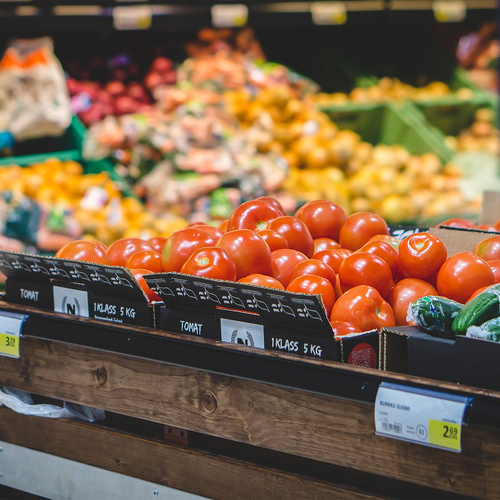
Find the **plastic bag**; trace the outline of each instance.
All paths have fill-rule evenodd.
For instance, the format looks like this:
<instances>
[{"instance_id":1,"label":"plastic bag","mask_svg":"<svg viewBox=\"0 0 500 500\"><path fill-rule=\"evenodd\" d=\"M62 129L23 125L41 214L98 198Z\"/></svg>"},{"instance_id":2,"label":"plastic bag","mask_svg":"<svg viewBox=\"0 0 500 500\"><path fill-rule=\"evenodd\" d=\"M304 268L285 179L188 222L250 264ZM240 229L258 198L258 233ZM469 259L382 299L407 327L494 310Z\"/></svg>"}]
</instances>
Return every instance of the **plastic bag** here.
<instances>
[{"instance_id":1,"label":"plastic bag","mask_svg":"<svg viewBox=\"0 0 500 500\"><path fill-rule=\"evenodd\" d=\"M0 406L4 405L16 412L27 415L49 418L59 418L72 419L77 418L91 422L105 419L105 412L102 410L65 402L63 407L50 404L34 404L31 395L24 391L4 387L0 389Z\"/></svg>"},{"instance_id":2,"label":"plastic bag","mask_svg":"<svg viewBox=\"0 0 500 500\"><path fill-rule=\"evenodd\" d=\"M466 337L475 338L499 342L500 340L500 316L489 320L479 326L471 326L467 329L466 333Z\"/></svg>"},{"instance_id":3,"label":"plastic bag","mask_svg":"<svg viewBox=\"0 0 500 500\"><path fill-rule=\"evenodd\" d=\"M8 131L18 141L36 138L61 135L70 125L71 117L70 99L63 70L58 60L53 53L53 45L50 38L39 38L30 40L18 39L11 43L0 62L0 131Z\"/></svg>"}]
</instances>

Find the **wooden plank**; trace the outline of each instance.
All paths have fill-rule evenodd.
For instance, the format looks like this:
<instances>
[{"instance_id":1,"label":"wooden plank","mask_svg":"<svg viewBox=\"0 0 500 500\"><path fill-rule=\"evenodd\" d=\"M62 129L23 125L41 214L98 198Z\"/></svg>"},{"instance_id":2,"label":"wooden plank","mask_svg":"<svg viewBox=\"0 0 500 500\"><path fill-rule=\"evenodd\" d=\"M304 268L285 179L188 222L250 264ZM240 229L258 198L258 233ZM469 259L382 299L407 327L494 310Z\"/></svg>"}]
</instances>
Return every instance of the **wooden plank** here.
<instances>
[{"instance_id":1,"label":"wooden plank","mask_svg":"<svg viewBox=\"0 0 500 500\"><path fill-rule=\"evenodd\" d=\"M32 417L17 414L5 408L0 410L0 440L108 470L213 499L230 500L237 498L243 500L282 498L311 498L322 500L340 497L347 500L383 499L388 497L363 492L358 489L316 481L308 478L261 467L245 462L137 437L79 422Z\"/></svg>"},{"instance_id":2,"label":"wooden plank","mask_svg":"<svg viewBox=\"0 0 500 500\"><path fill-rule=\"evenodd\" d=\"M462 453L458 454L376 436L374 432L373 406L369 405L251 381L217 376L196 370L75 346L25 337L21 343L21 359L2 358L0 365L0 384L64 400L80 403L131 416L338 465L369 473L452 492L484 498L500 498L500 431L473 426L463 428Z\"/></svg>"}]
</instances>

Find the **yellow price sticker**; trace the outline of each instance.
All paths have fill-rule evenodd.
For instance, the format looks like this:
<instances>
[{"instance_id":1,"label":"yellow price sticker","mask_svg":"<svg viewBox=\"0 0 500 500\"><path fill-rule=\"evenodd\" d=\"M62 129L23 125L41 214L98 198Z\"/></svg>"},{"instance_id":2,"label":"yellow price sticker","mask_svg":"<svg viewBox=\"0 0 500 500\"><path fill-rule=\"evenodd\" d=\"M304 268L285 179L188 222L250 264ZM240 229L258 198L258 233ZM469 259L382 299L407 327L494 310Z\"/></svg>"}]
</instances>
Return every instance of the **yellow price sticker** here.
<instances>
[{"instance_id":1,"label":"yellow price sticker","mask_svg":"<svg viewBox=\"0 0 500 500\"><path fill-rule=\"evenodd\" d=\"M429 444L457 451L460 451L461 447L461 425L444 421L429 419Z\"/></svg>"},{"instance_id":2,"label":"yellow price sticker","mask_svg":"<svg viewBox=\"0 0 500 500\"><path fill-rule=\"evenodd\" d=\"M13 357L20 357L19 346L19 337L14 335L0 333L0 354Z\"/></svg>"}]
</instances>

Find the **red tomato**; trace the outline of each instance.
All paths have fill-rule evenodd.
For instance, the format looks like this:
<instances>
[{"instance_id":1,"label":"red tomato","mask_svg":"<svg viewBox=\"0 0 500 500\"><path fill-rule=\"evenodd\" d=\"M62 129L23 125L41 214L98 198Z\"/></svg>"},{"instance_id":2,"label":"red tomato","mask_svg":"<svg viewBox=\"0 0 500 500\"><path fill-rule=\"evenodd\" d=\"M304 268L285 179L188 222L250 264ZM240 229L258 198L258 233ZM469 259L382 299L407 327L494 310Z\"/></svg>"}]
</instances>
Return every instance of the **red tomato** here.
<instances>
[{"instance_id":1,"label":"red tomato","mask_svg":"<svg viewBox=\"0 0 500 500\"><path fill-rule=\"evenodd\" d=\"M365 285L361 285L350 289L337 299L333 307L330 319L332 321L345 321L353 324L362 331L365 331L387 327L395 326L395 321L392 309L388 302L386 302L375 288Z\"/></svg>"},{"instance_id":2,"label":"red tomato","mask_svg":"<svg viewBox=\"0 0 500 500\"><path fill-rule=\"evenodd\" d=\"M500 259L500 235L485 238L476 245L473 251L478 256L487 261L492 260L496 260Z\"/></svg>"},{"instance_id":3,"label":"red tomato","mask_svg":"<svg viewBox=\"0 0 500 500\"><path fill-rule=\"evenodd\" d=\"M336 338L354 333L361 333L361 331L358 327L351 323L344 321L330 321L334 334L335 338Z\"/></svg>"},{"instance_id":4,"label":"red tomato","mask_svg":"<svg viewBox=\"0 0 500 500\"><path fill-rule=\"evenodd\" d=\"M144 240L139 238L122 238L109 245L107 252L110 259L113 265L125 267L127 261L131 255L143 250L154 250L151 244Z\"/></svg>"},{"instance_id":5,"label":"red tomato","mask_svg":"<svg viewBox=\"0 0 500 500\"><path fill-rule=\"evenodd\" d=\"M490 266L492 270L494 275L495 283L500 283L500 260L491 260L487 261Z\"/></svg>"},{"instance_id":6,"label":"red tomato","mask_svg":"<svg viewBox=\"0 0 500 500\"><path fill-rule=\"evenodd\" d=\"M161 254L164 246L168 238L164 237L158 236L148 239L147 242L154 248L152 249Z\"/></svg>"},{"instance_id":7,"label":"red tomato","mask_svg":"<svg viewBox=\"0 0 500 500\"><path fill-rule=\"evenodd\" d=\"M197 222L189 226L192 227L197 227L205 232L209 234L216 240L218 240L224 233L222 230L217 227L207 224Z\"/></svg>"},{"instance_id":8,"label":"red tomato","mask_svg":"<svg viewBox=\"0 0 500 500\"><path fill-rule=\"evenodd\" d=\"M276 250L271 253L271 275L281 283L286 288L289 283L291 274L296 265L300 262L307 260L307 257L302 253L296 250L290 249L279 249L281 250Z\"/></svg>"},{"instance_id":9,"label":"red tomato","mask_svg":"<svg viewBox=\"0 0 500 500\"><path fill-rule=\"evenodd\" d=\"M387 297L393 285L393 279L391 270L388 264L381 258L373 254L366 252L356 252L344 259L339 268L338 276L343 292L359 285L368 285L376 289L383 297Z\"/></svg>"},{"instance_id":10,"label":"red tomato","mask_svg":"<svg viewBox=\"0 0 500 500\"><path fill-rule=\"evenodd\" d=\"M217 240L209 234L197 226L176 231L171 234L164 246L162 254L163 260L163 268L165 272L179 272L182 266L194 251L203 247L214 246Z\"/></svg>"},{"instance_id":11,"label":"red tomato","mask_svg":"<svg viewBox=\"0 0 500 500\"><path fill-rule=\"evenodd\" d=\"M392 308L394 313L396 325L407 325L409 324L406 318L409 304L419 298L429 295L439 295L436 289L426 281L412 278L402 280L395 285L389 294L388 301Z\"/></svg>"},{"instance_id":12,"label":"red tomato","mask_svg":"<svg viewBox=\"0 0 500 500\"><path fill-rule=\"evenodd\" d=\"M283 235L287 240L289 248L297 250L303 253L309 258L314 254L314 241L306 225L301 220L291 216L282 216L272 220L269 224L269 228L277 231Z\"/></svg>"},{"instance_id":13,"label":"red tomato","mask_svg":"<svg viewBox=\"0 0 500 500\"><path fill-rule=\"evenodd\" d=\"M271 272L271 252L265 241L261 238L257 232L246 229L236 229L238 230L229 231L222 236L217 243L216 246L224 249L229 255L236 265L237 275L236 280L253 273L268 274Z\"/></svg>"},{"instance_id":14,"label":"red tomato","mask_svg":"<svg viewBox=\"0 0 500 500\"><path fill-rule=\"evenodd\" d=\"M478 230L492 232L498 232L497 228L494 226L490 224L482 223L484 224L479 224L475 226L475 229Z\"/></svg>"},{"instance_id":15,"label":"red tomato","mask_svg":"<svg viewBox=\"0 0 500 500\"><path fill-rule=\"evenodd\" d=\"M125 267L132 269L147 269L155 273L159 273L163 272L162 255L154 250L144 250L133 254L130 256L125 265Z\"/></svg>"},{"instance_id":16,"label":"red tomato","mask_svg":"<svg viewBox=\"0 0 500 500\"><path fill-rule=\"evenodd\" d=\"M332 249L330 250L324 250L320 252L314 254L312 258L319 260L326 264L330 266L335 273L338 274L339 267L345 258L353 253L352 251L345 249Z\"/></svg>"},{"instance_id":17,"label":"red tomato","mask_svg":"<svg viewBox=\"0 0 500 500\"><path fill-rule=\"evenodd\" d=\"M278 289L283 290L285 289L283 285L276 279L270 276L256 273L257 274L252 274L242 278L237 281L240 283L247 283L262 286L274 288Z\"/></svg>"},{"instance_id":18,"label":"red tomato","mask_svg":"<svg viewBox=\"0 0 500 500\"><path fill-rule=\"evenodd\" d=\"M488 263L472 252L460 252L448 258L439 270L437 278L437 289L440 294L458 302L464 304L475 291L481 287L494 284L494 275L492 270Z\"/></svg>"},{"instance_id":19,"label":"red tomato","mask_svg":"<svg viewBox=\"0 0 500 500\"><path fill-rule=\"evenodd\" d=\"M143 275L147 274L151 274L151 271L144 269L129 269L135 277L141 287L148 298L149 302L161 301L161 298L153 291L151 289L144 280Z\"/></svg>"},{"instance_id":20,"label":"red tomato","mask_svg":"<svg viewBox=\"0 0 500 500\"><path fill-rule=\"evenodd\" d=\"M379 234L374 236L373 236L367 241L383 241L388 243L397 251L402 240L398 237L386 234Z\"/></svg>"},{"instance_id":21,"label":"red tomato","mask_svg":"<svg viewBox=\"0 0 500 500\"><path fill-rule=\"evenodd\" d=\"M333 271L331 267L319 260L315 259L308 259L297 264L293 270L290 276L290 282L299 276L306 275L314 275L323 277L327 279L335 286L337 279L336 273Z\"/></svg>"},{"instance_id":22,"label":"red tomato","mask_svg":"<svg viewBox=\"0 0 500 500\"><path fill-rule=\"evenodd\" d=\"M225 219L219 223L218 227L223 233L227 232L228 219Z\"/></svg>"},{"instance_id":23,"label":"red tomato","mask_svg":"<svg viewBox=\"0 0 500 500\"><path fill-rule=\"evenodd\" d=\"M236 266L226 251L221 248L215 247L205 247L195 250L183 265L179 272L200 277L224 280L235 281L236 277Z\"/></svg>"},{"instance_id":24,"label":"red tomato","mask_svg":"<svg viewBox=\"0 0 500 500\"><path fill-rule=\"evenodd\" d=\"M437 237L430 233L423 232L410 235L402 241L399 247L399 259L402 269L411 277L421 279L426 279L437 273L447 257L447 250L445 244Z\"/></svg>"},{"instance_id":25,"label":"red tomato","mask_svg":"<svg viewBox=\"0 0 500 500\"><path fill-rule=\"evenodd\" d=\"M340 231L339 242L342 248L346 248L350 250L354 251L362 247L372 237L381 234L389 235L387 223L381 217L376 214L369 212L358 212L351 215L347 218Z\"/></svg>"},{"instance_id":26,"label":"red tomato","mask_svg":"<svg viewBox=\"0 0 500 500\"><path fill-rule=\"evenodd\" d=\"M376 241L368 241L360 250L356 252L367 252L376 255L385 261L389 265L394 279L399 276L401 271L399 261L399 256L397 251L389 243L380 240Z\"/></svg>"},{"instance_id":27,"label":"red tomato","mask_svg":"<svg viewBox=\"0 0 500 500\"><path fill-rule=\"evenodd\" d=\"M263 196L261 197L256 198L256 200L265 202L266 203L272 206L280 211L283 216L285 212L282 205L276 198L269 196Z\"/></svg>"},{"instance_id":28,"label":"red tomato","mask_svg":"<svg viewBox=\"0 0 500 500\"><path fill-rule=\"evenodd\" d=\"M317 295L321 295L324 306L328 317L329 316L336 299L334 288L330 281L323 277L312 275L302 275L290 282L286 289L287 291L297 293L304 293Z\"/></svg>"},{"instance_id":29,"label":"red tomato","mask_svg":"<svg viewBox=\"0 0 500 500\"><path fill-rule=\"evenodd\" d=\"M338 205L330 201L320 199L308 202L298 209L294 215L305 223L314 239L324 237L338 241L340 230L346 219L345 211Z\"/></svg>"},{"instance_id":30,"label":"red tomato","mask_svg":"<svg viewBox=\"0 0 500 500\"><path fill-rule=\"evenodd\" d=\"M475 224L472 222L466 219L462 218L450 218L438 224L437 227L443 227L441 226L460 228L474 228Z\"/></svg>"},{"instance_id":31,"label":"red tomato","mask_svg":"<svg viewBox=\"0 0 500 500\"><path fill-rule=\"evenodd\" d=\"M478 289L471 295L467 301L468 302L481 293L486 290L490 286L484 286Z\"/></svg>"},{"instance_id":32,"label":"red tomato","mask_svg":"<svg viewBox=\"0 0 500 500\"><path fill-rule=\"evenodd\" d=\"M63 259L69 259L89 262L106 265L113 265L109 257L106 252L99 243L88 240L76 240L65 245L59 249L55 255L55 257Z\"/></svg>"},{"instance_id":33,"label":"red tomato","mask_svg":"<svg viewBox=\"0 0 500 500\"><path fill-rule=\"evenodd\" d=\"M278 209L264 201L252 200L243 203L236 208L231 214L228 220L227 232L237 229L263 230L268 228L270 221L282 216L282 212Z\"/></svg>"},{"instance_id":34,"label":"red tomato","mask_svg":"<svg viewBox=\"0 0 500 500\"><path fill-rule=\"evenodd\" d=\"M258 233L264 240L268 245L271 251L285 248L289 248L288 243L285 237L280 233L274 230L268 229L264 229L266 230L258 231Z\"/></svg>"},{"instance_id":35,"label":"red tomato","mask_svg":"<svg viewBox=\"0 0 500 500\"><path fill-rule=\"evenodd\" d=\"M338 249L340 248L340 244L336 241L332 239L323 237L313 239L314 243L314 254L324 250L331 249Z\"/></svg>"}]
</instances>

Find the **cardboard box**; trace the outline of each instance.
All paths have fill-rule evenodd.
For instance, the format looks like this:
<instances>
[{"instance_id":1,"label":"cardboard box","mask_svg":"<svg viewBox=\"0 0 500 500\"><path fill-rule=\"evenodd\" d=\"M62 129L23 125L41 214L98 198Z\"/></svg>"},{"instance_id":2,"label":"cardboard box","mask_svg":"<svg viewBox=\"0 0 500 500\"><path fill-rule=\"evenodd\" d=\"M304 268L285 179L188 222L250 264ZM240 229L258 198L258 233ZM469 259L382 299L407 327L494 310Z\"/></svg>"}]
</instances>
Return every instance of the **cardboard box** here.
<instances>
[{"instance_id":1,"label":"cardboard box","mask_svg":"<svg viewBox=\"0 0 500 500\"><path fill-rule=\"evenodd\" d=\"M450 339L433 336L413 326L384 328L381 333L382 369L416 376L429 378L498 391L500 387L500 343L484 340L460 336Z\"/></svg>"},{"instance_id":2,"label":"cardboard box","mask_svg":"<svg viewBox=\"0 0 500 500\"><path fill-rule=\"evenodd\" d=\"M6 276L5 300L9 302L36 307L52 311L92 318L114 323L151 327L155 327L155 308L149 304L147 298L129 269L113 266L107 266L78 261L4 251L0 251L0 269Z\"/></svg>"},{"instance_id":3,"label":"cardboard box","mask_svg":"<svg viewBox=\"0 0 500 500\"><path fill-rule=\"evenodd\" d=\"M166 305L156 326L164 330L248 346L296 354L319 359L337 360L365 366L378 367L379 334L375 331L345 337L340 340L334 341L332 329L319 295L297 294L255 285L202 278L176 273L145 275L146 282L162 299Z\"/></svg>"}]
</instances>

